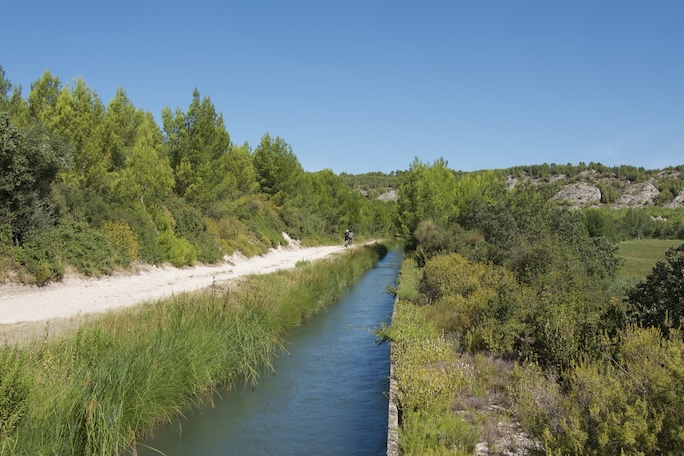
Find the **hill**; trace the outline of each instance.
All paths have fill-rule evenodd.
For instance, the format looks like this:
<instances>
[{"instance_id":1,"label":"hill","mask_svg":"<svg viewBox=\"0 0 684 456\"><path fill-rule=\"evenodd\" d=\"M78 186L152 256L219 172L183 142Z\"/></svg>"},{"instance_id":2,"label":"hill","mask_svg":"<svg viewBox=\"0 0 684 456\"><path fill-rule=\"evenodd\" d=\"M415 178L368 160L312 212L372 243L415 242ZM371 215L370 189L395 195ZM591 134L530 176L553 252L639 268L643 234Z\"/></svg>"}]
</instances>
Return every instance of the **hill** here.
<instances>
[{"instance_id":1,"label":"hill","mask_svg":"<svg viewBox=\"0 0 684 456\"><path fill-rule=\"evenodd\" d=\"M614 209L655 207L670 208L684 208L684 166L670 167L663 170L646 170L629 166L609 167L594 163L587 165L570 166L545 165L513 168L505 171L507 184L509 188L522 184L536 186L560 203L574 208L609 207Z\"/></svg>"}]
</instances>

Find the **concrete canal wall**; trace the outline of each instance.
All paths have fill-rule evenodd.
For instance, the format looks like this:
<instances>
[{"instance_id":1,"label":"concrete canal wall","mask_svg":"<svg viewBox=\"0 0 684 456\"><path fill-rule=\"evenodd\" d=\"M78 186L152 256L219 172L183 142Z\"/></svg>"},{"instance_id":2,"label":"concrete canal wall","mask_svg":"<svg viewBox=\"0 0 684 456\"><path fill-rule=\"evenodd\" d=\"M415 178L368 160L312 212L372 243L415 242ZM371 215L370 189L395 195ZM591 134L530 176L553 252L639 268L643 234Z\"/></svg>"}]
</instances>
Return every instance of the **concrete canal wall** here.
<instances>
[{"instance_id":1,"label":"concrete canal wall","mask_svg":"<svg viewBox=\"0 0 684 456\"><path fill-rule=\"evenodd\" d=\"M387 456L400 456L398 437L398 410L395 399L396 397L397 383L394 374L394 366L392 362L392 343L390 343L390 373L389 396L388 430L387 443ZM395 300L392 315L392 320L393 322L397 307L398 297Z\"/></svg>"}]
</instances>

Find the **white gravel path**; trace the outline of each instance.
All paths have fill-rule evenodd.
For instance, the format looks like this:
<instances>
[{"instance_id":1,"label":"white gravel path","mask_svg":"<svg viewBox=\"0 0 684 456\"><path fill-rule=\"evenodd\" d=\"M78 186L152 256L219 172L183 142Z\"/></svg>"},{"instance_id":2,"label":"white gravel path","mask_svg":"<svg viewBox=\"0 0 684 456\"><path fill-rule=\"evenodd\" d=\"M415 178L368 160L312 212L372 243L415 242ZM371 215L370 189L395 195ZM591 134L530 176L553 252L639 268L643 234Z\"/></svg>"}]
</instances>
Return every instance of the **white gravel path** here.
<instances>
[{"instance_id":1,"label":"white gravel path","mask_svg":"<svg viewBox=\"0 0 684 456\"><path fill-rule=\"evenodd\" d=\"M226 259L224 263L217 265L204 265L185 268L163 267L150 267L132 275L109 276L101 278L85 278L69 277L58 283L52 283L43 287L20 285L0 285L0 324L9 324L44 321L57 318L65 318L103 312L113 309L153 301L179 293L198 290L211 286L215 282L220 282L251 274L262 274L293 267L300 261L313 261L344 250L343 246L325 246L306 248L301 247L295 242L290 242L289 247L279 247L262 256L247 258L238 254Z\"/></svg>"}]
</instances>

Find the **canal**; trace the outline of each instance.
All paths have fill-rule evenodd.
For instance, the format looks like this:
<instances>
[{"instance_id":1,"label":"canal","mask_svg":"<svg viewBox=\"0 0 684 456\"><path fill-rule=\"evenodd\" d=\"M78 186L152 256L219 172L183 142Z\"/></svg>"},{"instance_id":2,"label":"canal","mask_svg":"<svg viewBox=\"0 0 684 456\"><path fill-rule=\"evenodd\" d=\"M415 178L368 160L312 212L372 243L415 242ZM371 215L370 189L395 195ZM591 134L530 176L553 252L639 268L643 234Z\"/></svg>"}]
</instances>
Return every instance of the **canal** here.
<instances>
[{"instance_id":1,"label":"canal","mask_svg":"<svg viewBox=\"0 0 684 456\"><path fill-rule=\"evenodd\" d=\"M220 393L224 397L215 399L215 410L208 406L191 412L171 425L158 430L145 444L155 450L138 445L138 456L164 455L169 456L202 455L279 455L385 455L387 436L389 373L389 345L378 344L372 330L384 322L389 324L394 297L387 293L387 285L394 285L403 253L393 249L356 283L343 298L296 329L288 338L287 352L274 360L275 373L268 371L263 372L255 389L240 384L236 391Z\"/></svg>"}]
</instances>

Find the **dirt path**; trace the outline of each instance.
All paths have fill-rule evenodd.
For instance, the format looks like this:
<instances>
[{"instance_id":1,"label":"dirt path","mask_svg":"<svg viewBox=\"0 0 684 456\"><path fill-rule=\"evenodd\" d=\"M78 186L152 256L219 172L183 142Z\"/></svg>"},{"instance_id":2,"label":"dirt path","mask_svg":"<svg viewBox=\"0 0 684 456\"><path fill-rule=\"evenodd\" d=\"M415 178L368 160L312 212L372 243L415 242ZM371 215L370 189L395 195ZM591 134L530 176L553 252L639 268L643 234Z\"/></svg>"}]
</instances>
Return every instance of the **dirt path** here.
<instances>
[{"instance_id":1,"label":"dirt path","mask_svg":"<svg viewBox=\"0 0 684 456\"><path fill-rule=\"evenodd\" d=\"M220 265L185 268L161 267L151 267L132 275L109 276L97 279L67 278L62 282L41 287L20 285L0 285L0 325L13 325L83 316L155 300L183 292L198 290L209 286L216 282L222 282L246 275L267 273L282 269L294 267L298 261L312 261L344 250L343 246L327 246L304 248L293 242L288 246L272 250L266 255L250 258L235 254Z\"/></svg>"}]
</instances>

